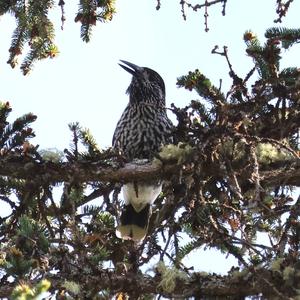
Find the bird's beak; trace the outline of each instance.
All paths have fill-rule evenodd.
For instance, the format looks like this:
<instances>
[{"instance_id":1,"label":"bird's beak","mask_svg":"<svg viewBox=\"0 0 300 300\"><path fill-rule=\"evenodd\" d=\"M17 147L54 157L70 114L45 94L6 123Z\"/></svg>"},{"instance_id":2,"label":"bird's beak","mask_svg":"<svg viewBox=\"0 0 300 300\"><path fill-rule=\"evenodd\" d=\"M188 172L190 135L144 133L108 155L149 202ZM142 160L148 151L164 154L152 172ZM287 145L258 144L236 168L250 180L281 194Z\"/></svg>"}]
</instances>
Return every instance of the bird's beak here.
<instances>
[{"instance_id":1,"label":"bird's beak","mask_svg":"<svg viewBox=\"0 0 300 300\"><path fill-rule=\"evenodd\" d=\"M134 64L124 60L120 60L120 61L122 64L119 63L120 66L125 70L134 76L141 74L141 73L143 69L143 68L138 66Z\"/></svg>"}]
</instances>

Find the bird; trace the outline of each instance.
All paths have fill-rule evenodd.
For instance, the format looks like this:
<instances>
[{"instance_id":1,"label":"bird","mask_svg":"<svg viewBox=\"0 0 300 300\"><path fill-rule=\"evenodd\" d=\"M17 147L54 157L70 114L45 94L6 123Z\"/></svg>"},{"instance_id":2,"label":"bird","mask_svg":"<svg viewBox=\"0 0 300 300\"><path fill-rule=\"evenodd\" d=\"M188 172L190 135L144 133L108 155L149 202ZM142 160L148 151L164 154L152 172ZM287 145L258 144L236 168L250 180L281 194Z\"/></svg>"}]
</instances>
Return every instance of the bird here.
<instances>
[{"instance_id":1,"label":"bird","mask_svg":"<svg viewBox=\"0 0 300 300\"><path fill-rule=\"evenodd\" d=\"M161 76L155 71L147 67L142 67L121 59L119 65L126 71L132 75L132 80L126 92L129 96L129 101L116 126L113 136L112 142L113 148L120 150L128 161L138 163L151 160L158 153L162 146L172 143L172 131L173 125L166 113L166 100L165 83ZM150 180L142 179L137 181L125 183L122 187L122 192L124 199L124 206L120 218L120 223L116 229L116 233L117 237L127 240L142 241L145 237L147 233L149 220L152 212L152 205L162 190L162 180L158 179Z\"/></svg>"}]
</instances>

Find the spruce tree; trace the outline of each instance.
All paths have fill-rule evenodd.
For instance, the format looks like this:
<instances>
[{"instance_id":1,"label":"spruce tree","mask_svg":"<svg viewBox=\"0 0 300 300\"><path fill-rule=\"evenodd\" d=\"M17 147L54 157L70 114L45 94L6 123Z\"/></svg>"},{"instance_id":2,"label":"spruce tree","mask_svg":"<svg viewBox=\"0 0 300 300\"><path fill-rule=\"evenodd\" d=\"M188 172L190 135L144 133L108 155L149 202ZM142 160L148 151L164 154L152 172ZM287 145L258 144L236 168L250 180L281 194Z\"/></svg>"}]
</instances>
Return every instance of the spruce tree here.
<instances>
[{"instance_id":1,"label":"spruce tree","mask_svg":"<svg viewBox=\"0 0 300 300\"><path fill-rule=\"evenodd\" d=\"M9 215L0 218L0 298L23 299L35 299L41 295L60 299L152 299L158 295L168 298L219 299L298 299L300 287L300 198L294 197L300 185L299 141L300 109L300 70L296 64L282 69L281 62L286 50L300 42L300 29L274 27L266 30L264 45L250 29L243 36L247 54L253 61L253 66L245 77L241 77L232 64L229 49L214 47L213 54L222 56L227 61L231 86L227 92L213 85L208 77L197 69L179 77L177 81L178 87L197 92L199 100L192 100L185 108L172 105L171 109L178 122L173 134L177 144L165 146L153 161L141 166L126 161L123 155L115 150L99 148L91 132L75 123L69 125L72 145L63 152L42 150L30 140L35 136L31 126L37 117L29 112L12 122L7 122L11 109L9 102L2 102L0 108L0 206L5 203L10 209ZM56 56L57 48L53 41L53 24L47 16L55 1L0 1L0 14L11 13L16 17L16 28L13 35L8 64L14 67L17 56L22 53L25 45L29 45L29 51L20 67L26 75L36 60ZM150 179L160 177L166 181L163 191L154 204L147 237L141 244L120 240L115 235L116 222L120 217L120 189L122 184L142 177ZM213 248L238 259L239 267L233 267L227 275L199 272L186 268L182 262L186 255L202 247ZM115 11L113 1L82 1L74 21L81 23L81 39L89 41L92 27L99 21L110 21ZM227 1L210 1L194 6L181 0L183 17L186 9L208 10L211 5L221 5L224 15ZM277 1L278 23L284 17L293 1ZM270 240L266 243L257 242L257 237L263 233ZM64 1L60 1L62 27L64 22ZM149 265L153 268L151 273L143 271ZM163 5L164 1L157 1L157 10ZM207 30L208 15L204 23Z\"/></svg>"}]
</instances>

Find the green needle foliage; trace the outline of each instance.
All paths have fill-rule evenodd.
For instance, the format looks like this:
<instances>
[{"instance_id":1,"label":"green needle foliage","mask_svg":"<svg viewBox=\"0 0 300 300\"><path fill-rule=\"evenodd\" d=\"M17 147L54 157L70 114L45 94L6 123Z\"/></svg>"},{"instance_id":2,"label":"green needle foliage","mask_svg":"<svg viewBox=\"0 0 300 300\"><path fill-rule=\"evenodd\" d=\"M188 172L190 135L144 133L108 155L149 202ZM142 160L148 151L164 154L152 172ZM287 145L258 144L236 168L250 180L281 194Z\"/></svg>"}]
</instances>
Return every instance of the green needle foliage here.
<instances>
[{"instance_id":1,"label":"green needle foliage","mask_svg":"<svg viewBox=\"0 0 300 300\"><path fill-rule=\"evenodd\" d=\"M264 36L270 40L276 40L281 42L284 49L287 49L293 45L297 43L299 43L300 37L300 29L294 29L278 27L268 28Z\"/></svg>"},{"instance_id":2,"label":"green needle foliage","mask_svg":"<svg viewBox=\"0 0 300 300\"><path fill-rule=\"evenodd\" d=\"M56 45L54 43L54 28L52 22L49 20L48 15L49 10L53 7L55 1L45 0L41 1L15 1L11 6L0 4L0 13L1 15L8 12L8 11L16 17L17 26L13 34L11 46L9 50L10 54L8 62L14 69L17 63L17 57L23 53L24 46L27 44L30 48L29 52L26 55L21 65L21 68L25 76L30 71L35 60L38 60L50 57L51 58L56 56L58 52Z\"/></svg>"},{"instance_id":3,"label":"green needle foliage","mask_svg":"<svg viewBox=\"0 0 300 300\"><path fill-rule=\"evenodd\" d=\"M10 123L6 122L11 109L7 102L0 105L0 140L1 146L0 167L0 201L9 207L9 213L0 220L0 273L1 279L0 296L33 297L40 279L46 279L52 284L48 291L53 295L59 293L81 299L104 299L129 296L135 298L158 293L170 298L179 295L183 298L202 296L207 300L212 294L226 297L260 295L265 299L299 296L300 198L295 198L294 187L299 187L299 131L300 123L299 70L296 65L282 69L280 65L286 34L281 30L274 43L274 34L263 45L251 31L245 32L246 53L253 61L253 67L243 79L238 75L231 63L228 49L213 51L227 61L232 85L227 93L215 86L199 69L178 78L178 86L198 92L199 98L182 109L172 105L172 110L178 121L174 134L177 145L165 146L155 159L162 168L158 173L145 173L142 178L163 176L166 182L163 192L154 205L147 238L139 244L118 239L115 235L115 228L120 216L121 204L120 185L134 175L137 169L123 169L125 161L121 154L110 149L100 149L90 131L75 123L70 124L71 144L58 159L48 159L50 154L30 144L29 139L34 136L30 126L36 117L29 113ZM240 267L233 268L226 276L197 272L185 267L185 260L199 250L212 248L224 254L234 256ZM143 272L148 264L156 266L152 271L153 276ZM268 241L258 241L261 234L268 234ZM13 278L12 285L7 278Z\"/></svg>"},{"instance_id":4,"label":"green needle foliage","mask_svg":"<svg viewBox=\"0 0 300 300\"><path fill-rule=\"evenodd\" d=\"M20 0L12 1L0 0L0 16L8 13L14 17L16 21L16 27L13 33L12 38L11 45L9 49L9 57L7 62L13 68L18 64L19 56L23 57L20 67L24 75L28 74L37 60L56 57L59 53L58 47L55 43L55 35L53 22L49 18L49 11L60 8L61 14L62 28L65 21L64 9L65 1L44 0L36 1L32 0L26 1ZM95 26L97 21L104 22L111 21L115 11L115 7L114 0L103 0L99 1L81 0L79 4L78 12L75 18L75 22L81 22L81 38L86 42L90 41L92 26ZM29 48L28 52L24 53L27 46Z\"/></svg>"},{"instance_id":5,"label":"green needle foliage","mask_svg":"<svg viewBox=\"0 0 300 300\"><path fill-rule=\"evenodd\" d=\"M43 296L43 293L47 292L51 285L52 284L48 281L44 279L45 280L42 280L33 287L23 283L20 283L13 291L12 296L11 294L11 299L16 300L32 300L40 298Z\"/></svg>"},{"instance_id":6,"label":"green needle foliage","mask_svg":"<svg viewBox=\"0 0 300 300\"><path fill-rule=\"evenodd\" d=\"M19 56L23 55L22 62L20 67L24 75L28 74L36 61L48 58L54 58L60 53L54 40L55 36L53 21L49 19L49 15L52 10L59 10L61 14L61 28L63 29L66 20L65 13L65 0L42 0L38 1L30 0L26 1L22 0L6 1L8 0L0 0L0 15L9 14L15 18L16 23L16 27L13 33L11 45L9 49L9 58L7 62L14 69L19 62ZM99 22L103 23L111 21L116 13L116 9L115 0L78 0L78 11L73 21L81 23L80 32L80 36L83 41L90 42L93 27ZM208 24L208 8L213 5L222 4L222 15L225 16L226 12L226 7L228 0L217 0L194 5L189 2L183 0L179 3L183 19L187 20L186 9L190 9L196 12L202 9L206 9L204 16L205 20L205 31L209 31ZM299 40L299 30L295 29L279 28L270 28L266 33L266 37L276 39L278 36L286 49ZM287 12L293 0L286 1L278 0L276 2L278 18L275 22L280 22ZM156 10L160 9L163 1L157 0ZM24 48L29 47L29 50L25 55ZM255 46L252 50L255 52Z\"/></svg>"},{"instance_id":7,"label":"green needle foliage","mask_svg":"<svg viewBox=\"0 0 300 300\"><path fill-rule=\"evenodd\" d=\"M1 133L0 141L0 145L2 153L7 152L14 151L20 151L21 146L30 138L34 137L34 134L32 130L29 125L36 120L36 116L31 113L26 114L23 116L18 118L11 125L7 121L8 114L12 111L8 102L5 103L1 102L0 105L0 135Z\"/></svg>"},{"instance_id":8,"label":"green needle foliage","mask_svg":"<svg viewBox=\"0 0 300 300\"><path fill-rule=\"evenodd\" d=\"M115 7L115 0L100 0L96 1L84 0L79 0L79 9L78 13L75 18L75 22L81 22L81 30L80 35L83 41L88 42L90 41L92 29L92 26L95 26L97 21L104 22L111 21L115 12L116 14Z\"/></svg>"}]
</instances>

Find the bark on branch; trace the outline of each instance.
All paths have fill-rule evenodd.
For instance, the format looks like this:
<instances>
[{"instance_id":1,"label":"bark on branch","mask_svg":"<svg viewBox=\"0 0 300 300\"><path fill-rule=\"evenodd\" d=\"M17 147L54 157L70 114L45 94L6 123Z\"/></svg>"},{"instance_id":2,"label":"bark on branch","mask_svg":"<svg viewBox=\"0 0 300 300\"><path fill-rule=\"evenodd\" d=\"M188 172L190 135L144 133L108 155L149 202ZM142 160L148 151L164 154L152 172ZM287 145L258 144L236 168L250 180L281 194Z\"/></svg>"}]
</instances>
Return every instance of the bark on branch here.
<instances>
[{"instance_id":1,"label":"bark on branch","mask_svg":"<svg viewBox=\"0 0 300 300\"><path fill-rule=\"evenodd\" d=\"M238 296L243 297L262 293L266 296L283 296L280 292L273 288L273 286L268 284L269 280L272 276L270 271L264 270L260 270L262 275L258 277L266 280L248 280L253 277L250 273L246 276L238 275L228 275L222 276L214 274L205 274L195 273L188 279L176 278L176 283L173 290L167 291L168 287L163 284L161 276L157 275L154 277L139 275L129 272L123 275L116 274L114 271L105 270L101 270L99 275L93 276L86 274L81 279L81 275L74 275L74 278L70 278L69 274L51 275L45 277L51 282L51 292L63 288L61 278L65 278L68 281L72 281L80 286L85 285L85 290L97 292L108 289L112 294L121 292L126 293L134 298L140 296L140 293L147 294L160 294L167 298L174 297L207 297L209 296L218 297ZM9 297L14 287L13 282L7 286L0 287L0 298ZM32 280L30 284L35 284Z\"/></svg>"},{"instance_id":2,"label":"bark on branch","mask_svg":"<svg viewBox=\"0 0 300 300\"><path fill-rule=\"evenodd\" d=\"M62 182L66 181L87 182L97 181L108 182L123 182L134 181L143 179L164 178L168 178L172 175L178 173L181 169L183 175L193 173L194 164L178 164L177 162L159 163L148 163L141 165L139 164L129 163L120 168L108 166L103 166L103 162L71 162L57 163L49 161L40 163L25 157L24 158L12 160L13 159L0 158L0 176L8 176L21 179L30 179L40 183L51 182ZM265 186L287 185L300 186L300 163L297 161L291 164L290 161L280 163L281 167L269 168L266 170L261 169L260 172L261 183ZM225 176L222 170L216 166L208 166L207 169L201 170L208 176ZM239 180L243 180L242 176Z\"/></svg>"}]
</instances>

